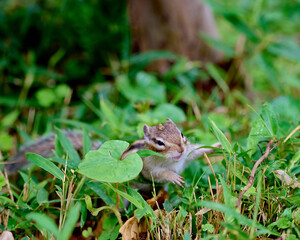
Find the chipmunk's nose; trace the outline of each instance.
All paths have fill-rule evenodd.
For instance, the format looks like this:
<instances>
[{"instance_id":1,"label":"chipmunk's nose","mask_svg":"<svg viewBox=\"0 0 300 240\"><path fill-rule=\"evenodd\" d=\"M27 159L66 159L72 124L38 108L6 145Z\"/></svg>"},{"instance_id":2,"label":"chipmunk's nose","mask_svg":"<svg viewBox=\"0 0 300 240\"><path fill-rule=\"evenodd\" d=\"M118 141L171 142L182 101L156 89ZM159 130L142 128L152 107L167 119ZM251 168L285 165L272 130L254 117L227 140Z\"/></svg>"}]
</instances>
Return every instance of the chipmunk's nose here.
<instances>
[{"instance_id":1,"label":"chipmunk's nose","mask_svg":"<svg viewBox=\"0 0 300 240\"><path fill-rule=\"evenodd\" d=\"M180 153L183 153L184 151L184 147L181 145L179 145L179 147L177 151Z\"/></svg>"}]
</instances>

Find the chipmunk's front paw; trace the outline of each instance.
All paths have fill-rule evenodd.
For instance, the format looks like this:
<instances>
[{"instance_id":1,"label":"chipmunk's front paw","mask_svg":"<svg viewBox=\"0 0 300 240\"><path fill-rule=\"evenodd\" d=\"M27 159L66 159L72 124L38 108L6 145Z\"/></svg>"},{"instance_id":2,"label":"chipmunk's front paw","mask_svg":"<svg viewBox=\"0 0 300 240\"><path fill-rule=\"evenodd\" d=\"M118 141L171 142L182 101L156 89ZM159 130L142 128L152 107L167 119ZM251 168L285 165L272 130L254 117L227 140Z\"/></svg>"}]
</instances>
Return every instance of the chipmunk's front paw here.
<instances>
[{"instance_id":1,"label":"chipmunk's front paw","mask_svg":"<svg viewBox=\"0 0 300 240\"><path fill-rule=\"evenodd\" d=\"M181 176L173 172L171 172L171 173L168 180L176 185L181 186L179 187L183 187L183 185L181 185L186 183L182 180L185 179Z\"/></svg>"}]
</instances>

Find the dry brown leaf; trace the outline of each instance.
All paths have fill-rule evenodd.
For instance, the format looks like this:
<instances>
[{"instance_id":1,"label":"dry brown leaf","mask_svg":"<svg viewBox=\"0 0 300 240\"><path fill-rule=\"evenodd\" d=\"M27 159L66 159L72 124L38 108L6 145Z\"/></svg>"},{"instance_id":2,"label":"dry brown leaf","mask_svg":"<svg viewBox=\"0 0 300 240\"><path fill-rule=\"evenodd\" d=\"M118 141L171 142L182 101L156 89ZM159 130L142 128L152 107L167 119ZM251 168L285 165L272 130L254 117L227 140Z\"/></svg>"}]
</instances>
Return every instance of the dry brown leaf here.
<instances>
[{"instance_id":1,"label":"dry brown leaf","mask_svg":"<svg viewBox=\"0 0 300 240\"><path fill-rule=\"evenodd\" d=\"M274 170L274 174L280 179L283 179L284 183L288 185L292 185L291 186L293 189L298 188L300 188L300 183L295 180L286 173L285 171L281 170L276 170L275 172Z\"/></svg>"},{"instance_id":2,"label":"dry brown leaf","mask_svg":"<svg viewBox=\"0 0 300 240\"><path fill-rule=\"evenodd\" d=\"M4 231L0 236L0 240L14 240L13 234L9 231Z\"/></svg>"},{"instance_id":3,"label":"dry brown leaf","mask_svg":"<svg viewBox=\"0 0 300 240\"><path fill-rule=\"evenodd\" d=\"M200 210L195 214L196 216L203 215L211 210L212 209L206 208L205 207Z\"/></svg>"},{"instance_id":4,"label":"dry brown leaf","mask_svg":"<svg viewBox=\"0 0 300 240\"><path fill-rule=\"evenodd\" d=\"M160 204L164 203L166 199L169 200L169 196L168 191L167 193L164 189L160 189L156 197L156 199L153 197L152 198L147 200L146 202L149 204L152 209L156 208L157 204L156 206L156 202L157 201L158 204Z\"/></svg>"},{"instance_id":5,"label":"dry brown leaf","mask_svg":"<svg viewBox=\"0 0 300 240\"><path fill-rule=\"evenodd\" d=\"M131 217L133 218L128 219L124 224L119 230L119 231L122 235L122 240L146 240L150 239L150 235L148 231L148 227L147 222L144 217L138 222L138 219L135 217ZM149 221L152 226L152 223L150 219L149 220Z\"/></svg>"}]
</instances>

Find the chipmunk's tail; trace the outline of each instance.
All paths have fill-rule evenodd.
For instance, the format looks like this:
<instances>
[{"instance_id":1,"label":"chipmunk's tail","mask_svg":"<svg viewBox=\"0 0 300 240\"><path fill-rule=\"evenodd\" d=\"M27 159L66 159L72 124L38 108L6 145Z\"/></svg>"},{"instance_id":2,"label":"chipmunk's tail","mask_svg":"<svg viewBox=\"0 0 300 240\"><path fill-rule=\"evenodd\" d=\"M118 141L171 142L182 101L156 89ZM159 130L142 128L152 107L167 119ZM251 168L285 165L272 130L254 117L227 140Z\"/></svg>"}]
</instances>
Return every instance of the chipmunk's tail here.
<instances>
[{"instance_id":1,"label":"chipmunk's tail","mask_svg":"<svg viewBox=\"0 0 300 240\"><path fill-rule=\"evenodd\" d=\"M36 153L44 157L48 157L52 155L55 148L55 134L53 133L50 135L41 137L32 143L28 145L21 147L16 155L9 159L6 165L6 170L9 175L16 173L20 169L29 163L29 162L25 155L27 153ZM72 131L64 131L64 133L72 143L76 150L82 150L83 146L82 133L76 133ZM92 144L92 149L98 149L102 143L98 141L94 141Z\"/></svg>"}]
</instances>

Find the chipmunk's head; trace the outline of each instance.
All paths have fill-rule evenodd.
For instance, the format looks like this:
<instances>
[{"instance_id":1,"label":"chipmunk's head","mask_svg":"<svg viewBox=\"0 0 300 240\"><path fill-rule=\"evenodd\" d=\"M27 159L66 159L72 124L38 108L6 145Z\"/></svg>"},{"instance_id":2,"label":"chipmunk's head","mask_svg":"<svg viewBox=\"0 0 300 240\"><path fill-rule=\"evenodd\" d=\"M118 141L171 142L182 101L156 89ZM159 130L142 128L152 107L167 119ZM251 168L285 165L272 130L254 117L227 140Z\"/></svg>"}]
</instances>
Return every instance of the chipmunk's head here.
<instances>
[{"instance_id":1,"label":"chipmunk's head","mask_svg":"<svg viewBox=\"0 0 300 240\"><path fill-rule=\"evenodd\" d=\"M180 159L185 150L185 147L187 143L187 139L183 136L181 132L176 125L172 120L167 118L167 123L159 124L155 126L151 127L145 124L143 129L144 133L144 138L148 144L150 150L157 152L164 155L168 158L174 159L175 161Z\"/></svg>"}]
</instances>

